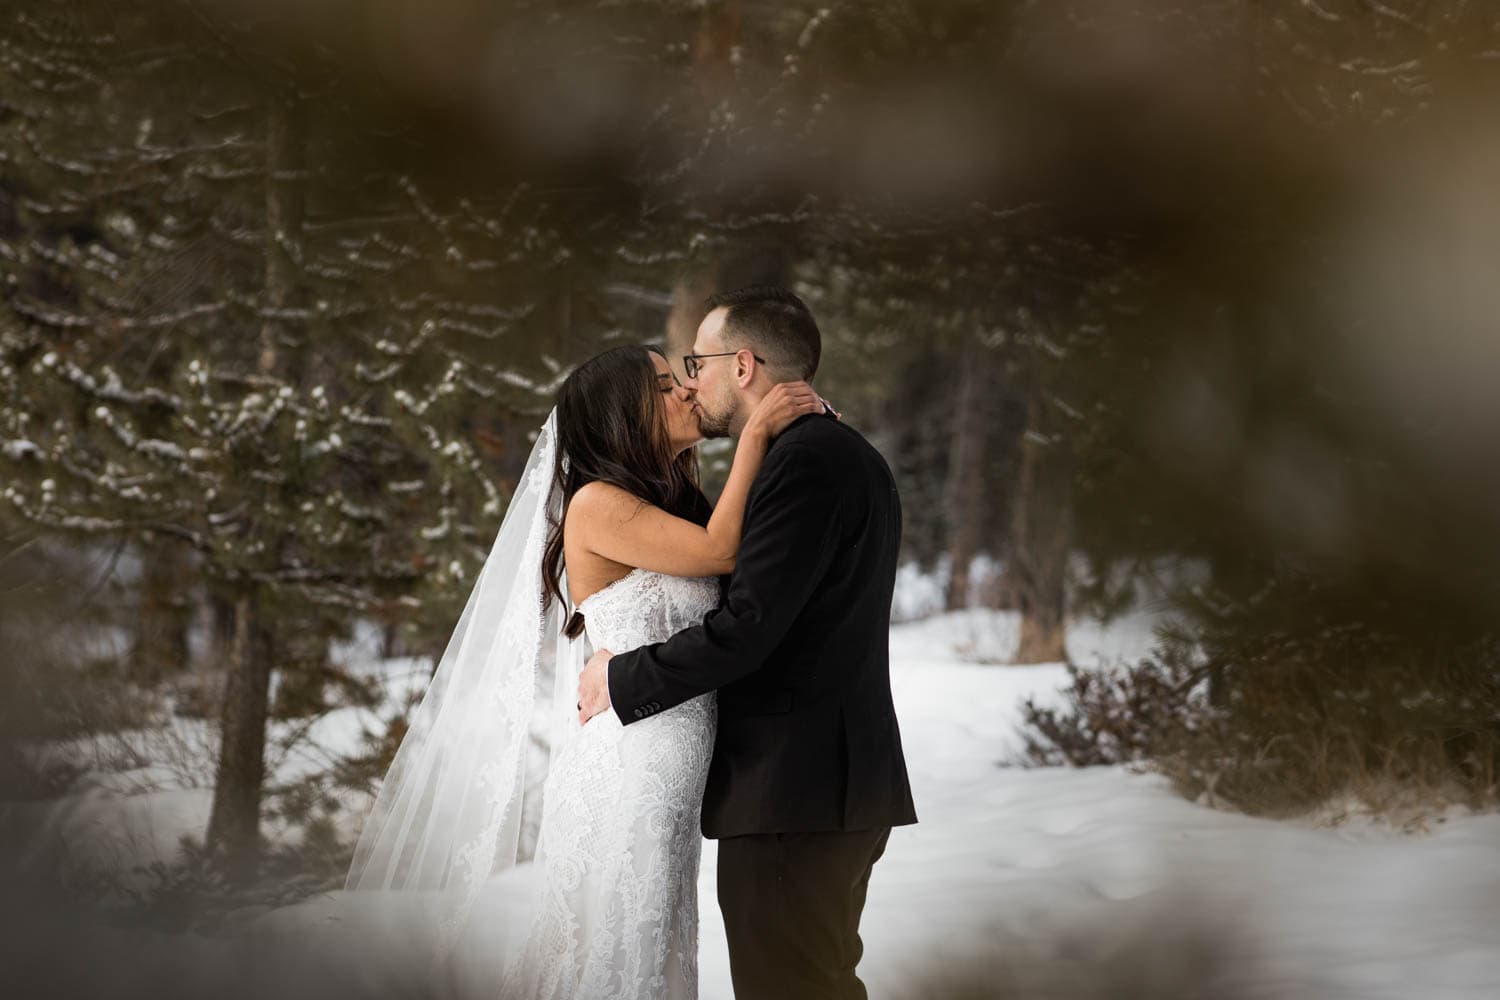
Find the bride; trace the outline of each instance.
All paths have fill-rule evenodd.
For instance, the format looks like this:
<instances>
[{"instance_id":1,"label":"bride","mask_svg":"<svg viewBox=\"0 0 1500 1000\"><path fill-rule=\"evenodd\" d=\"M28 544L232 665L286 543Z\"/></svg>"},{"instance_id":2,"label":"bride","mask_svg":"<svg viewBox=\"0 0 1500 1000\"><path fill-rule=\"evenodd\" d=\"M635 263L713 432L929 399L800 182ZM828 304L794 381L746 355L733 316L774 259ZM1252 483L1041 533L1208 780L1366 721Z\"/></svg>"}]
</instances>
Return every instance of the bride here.
<instances>
[{"instance_id":1,"label":"bride","mask_svg":"<svg viewBox=\"0 0 1500 1000\"><path fill-rule=\"evenodd\" d=\"M698 622L720 602L718 578L733 568L750 486L773 438L797 418L825 405L806 383L779 384L757 408L740 440L720 502L712 509L697 485L693 448L701 439L698 405L657 350L628 345L599 355L572 372L537 440L484 568L364 825L346 883L350 890L421 891L439 925L437 957L448 956L487 882L511 868L530 875L506 883L512 895L525 892L525 939L504 948L501 996L534 998L695 997L697 992L697 883L700 852L699 811L716 728L713 694L703 695L627 728L608 712L579 727L574 702L575 681L592 648L629 649L662 640Z\"/></svg>"}]
</instances>

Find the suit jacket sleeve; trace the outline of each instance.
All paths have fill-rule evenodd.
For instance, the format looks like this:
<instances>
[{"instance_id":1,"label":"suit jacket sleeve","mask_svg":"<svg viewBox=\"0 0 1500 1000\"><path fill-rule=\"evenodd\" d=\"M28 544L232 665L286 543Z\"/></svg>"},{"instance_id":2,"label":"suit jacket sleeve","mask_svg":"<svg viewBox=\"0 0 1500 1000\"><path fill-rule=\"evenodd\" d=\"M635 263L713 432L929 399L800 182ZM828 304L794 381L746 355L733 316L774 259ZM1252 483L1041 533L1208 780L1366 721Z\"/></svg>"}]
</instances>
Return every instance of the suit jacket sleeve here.
<instances>
[{"instance_id":1,"label":"suit jacket sleeve","mask_svg":"<svg viewBox=\"0 0 1500 1000\"><path fill-rule=\"evenodd\" d=\"M786 634L829 567L839 536L840 491L819 449L789 441L771 450L759 475L748 506L740 549L725 601L702 622L665 641L612 657L607 675L611 704L626 725L741 678L762 666Z\"/></svg>"}]
</instances>

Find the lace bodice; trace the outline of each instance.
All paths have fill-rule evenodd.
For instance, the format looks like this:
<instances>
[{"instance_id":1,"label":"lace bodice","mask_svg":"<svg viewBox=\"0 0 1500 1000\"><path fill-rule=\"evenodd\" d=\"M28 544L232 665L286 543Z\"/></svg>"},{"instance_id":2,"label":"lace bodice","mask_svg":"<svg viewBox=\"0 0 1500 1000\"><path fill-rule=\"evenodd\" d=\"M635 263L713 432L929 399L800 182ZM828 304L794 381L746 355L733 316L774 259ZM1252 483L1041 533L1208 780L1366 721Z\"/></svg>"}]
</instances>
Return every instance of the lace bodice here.
<instances>
[{"instance_id":1,"label":"lace bodice","mask_svg":"<svg viewBox=\"0 0 1500 1000\"><path fill-rule=\"evenodd\" d=\"M715 734L715 697L711 691L625 727L614 711L605 711L572 733L552 765L545 786L538 852L546 880L538 911L520 955L508 971L501 995L526 1000L695 1000L697 993L697 882L701 847L700 810ZM699 623L720 601L716 578L683 578L637 568L579 603L591 646L620 653L660 641Z\"/></svg>"},{"instance_id":2,"label":"lace bodice","mask_svg":"<svg viewBox=\"0 0 1500 1000\"><path fill-rule=\"evenodd\" d=\"M664 641L679 631L702 622L703 618L719 604L720 595L717 577L680 577L637 568L624 577L605 586L578 604L578 610L584 614L586 634L595 649L606 648L614 652L625 652L641 646Z\"/></svg>"}]
</instances>

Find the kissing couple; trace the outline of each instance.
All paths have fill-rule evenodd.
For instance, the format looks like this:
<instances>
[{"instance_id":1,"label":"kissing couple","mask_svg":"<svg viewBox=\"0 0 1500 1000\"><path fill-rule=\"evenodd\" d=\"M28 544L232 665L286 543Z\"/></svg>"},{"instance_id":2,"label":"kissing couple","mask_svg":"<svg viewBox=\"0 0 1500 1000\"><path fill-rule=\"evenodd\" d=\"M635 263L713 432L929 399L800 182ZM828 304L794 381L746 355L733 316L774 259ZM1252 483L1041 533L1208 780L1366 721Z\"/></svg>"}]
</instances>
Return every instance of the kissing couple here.
<instances>
[{"instance_id":1,"label":"kissing couple","mask_svg":"<svg viewBox=\"0 0 1500 1000\"><path fill-rule=\"evenodd\" d=\"M504 998L696 998L700 837L718 839L718 890L736 998L861 998L859 925L871 874L893 828L916 820L889 684L889 620L901 533L901 505L891 472L879 453L810 387L822 351L819 329L806 303L786 289L758 285L712 297L680 380L656 348L621 346L583 363L561 385L554 410L540 432L483 570L365 822L346 885L349 889L438 890L445 900L439 952L446 955L486 881L513 868L530 868L524 935L502 958ZM733 465L717 505L710 505L698 485L695 444L719 436L737 440Z\"/></svg>"}]
</instances>

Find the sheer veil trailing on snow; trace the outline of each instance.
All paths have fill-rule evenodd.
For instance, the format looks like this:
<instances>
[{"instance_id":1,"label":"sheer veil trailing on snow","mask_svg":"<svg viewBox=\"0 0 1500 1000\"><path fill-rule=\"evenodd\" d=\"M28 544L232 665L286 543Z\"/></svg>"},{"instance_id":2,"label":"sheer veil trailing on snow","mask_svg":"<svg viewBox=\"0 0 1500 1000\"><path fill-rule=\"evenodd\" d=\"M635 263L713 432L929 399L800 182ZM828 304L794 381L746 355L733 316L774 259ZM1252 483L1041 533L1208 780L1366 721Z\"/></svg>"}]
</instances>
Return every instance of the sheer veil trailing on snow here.
<instances>
[{"instance_id":1,"label":"sheer veil trailing on snow","mask_svg":"<svg viewBox=\"0 0 1500 1000\"><path fill-rule=\"evenodd\" d=\"M437 960L449 953L487 877L529 859L534 851L543 785L549 761L576 722L573 691L586 654L585 639L563 637L563 622L572 609L547 600L542 578L542 556L549 523L561 516L561 501L552 488L557 441L555 408L542 427L490 552L425 695L410 719L409 727L363 827L346 882L346 890L431 891L440 902Z\"/></svg>"}]
</instances>

